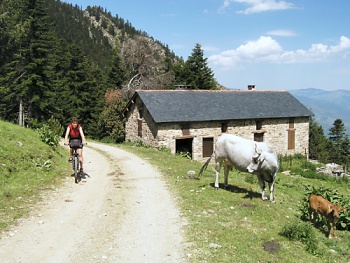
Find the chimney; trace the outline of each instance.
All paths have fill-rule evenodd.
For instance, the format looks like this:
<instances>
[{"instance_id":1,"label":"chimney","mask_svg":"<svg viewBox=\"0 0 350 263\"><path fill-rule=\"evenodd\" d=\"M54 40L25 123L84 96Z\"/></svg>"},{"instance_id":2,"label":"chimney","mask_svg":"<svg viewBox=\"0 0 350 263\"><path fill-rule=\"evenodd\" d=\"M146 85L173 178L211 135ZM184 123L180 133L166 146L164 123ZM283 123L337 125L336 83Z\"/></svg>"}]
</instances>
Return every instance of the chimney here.
<instances>
[{"instance_id":1,"label":"chimney","mask_svg":"<svg viewBox=\"0 0 350 263\"><path fill-rule=\"evenodd\" d=\"M255 85L248 85L248 90L255 90Z\"/></svg>"}]
</instances>

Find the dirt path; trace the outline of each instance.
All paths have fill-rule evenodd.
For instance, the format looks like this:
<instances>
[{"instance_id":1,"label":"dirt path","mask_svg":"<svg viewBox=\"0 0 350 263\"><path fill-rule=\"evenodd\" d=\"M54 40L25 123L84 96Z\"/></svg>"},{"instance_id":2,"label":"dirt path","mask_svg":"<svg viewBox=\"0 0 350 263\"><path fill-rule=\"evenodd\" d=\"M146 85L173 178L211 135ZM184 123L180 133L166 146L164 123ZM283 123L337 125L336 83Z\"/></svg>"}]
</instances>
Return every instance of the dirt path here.
<instances>
[{"instance_id":1,"label":"dirt path","mask_svg":"<svg viewBox=\"0 0 350 263\"><path fill-rule=\"evenodd\" d=\"M164 262L187 262L184 253L184 241L181 228L184 223L180 217L179 212L160 175L150 164L134 155L111 146L104 146L94 143L89 143L89 147L84 148L85 163L84 170L90 176L78 184L74 183L74 177L68 177L65 186L50 193L28 219L21 220L19 225L2 235L0 242L0 262L6 262L136 262L147 262L151 263ZM105 152L107 157L98 152L94 148Z\"/></svg>"}]
</instances>

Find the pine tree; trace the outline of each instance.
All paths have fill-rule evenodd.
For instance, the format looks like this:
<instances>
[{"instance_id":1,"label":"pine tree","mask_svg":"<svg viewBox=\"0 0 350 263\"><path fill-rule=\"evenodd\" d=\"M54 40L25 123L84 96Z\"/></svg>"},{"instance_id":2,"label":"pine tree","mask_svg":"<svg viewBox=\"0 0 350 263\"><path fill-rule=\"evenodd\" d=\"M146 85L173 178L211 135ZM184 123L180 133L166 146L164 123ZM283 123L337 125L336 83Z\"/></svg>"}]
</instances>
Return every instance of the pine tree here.
<instances>
[{"instance_id":1,"label":"pine tree","mask_svg":"<svg viewBox=\"0 0 350 263\"><path fill-rule=\"evenodd\" d=\"M52 96L50 89L50 81L47 75L48 55L52 48L52 38L46 20L46 13L43 7L43 0L24 0L19 8L20 18L21 23L19 27L23 30L18 38L19 48L15 54L12 61L6 64L4 77L1 80L2 85L7 87L4 93L3 102L7 102L10 106L6 112L7 118L13 119L15 114L23 108L27 115L28 120L32 122L44 120L52 115L55 110L55 105L49 104L46 99ZM22 118L20 113L19 119Z\"/></svg>"},{"instance_id":2,"label":"pine tree","mask_svg":"<svg viewBox=\"0 0 350 263\"><path fill-rule=\"evenodd\" d=\"M121 56L120 55L119 46L117 42L117 47L114 49L114 53L112 59L112 65L110 69L108 77L109 79L109 84L112 85L112 88L116 88L121 89L123 83L126 79L126 74Z\"/></svg>"},{"instance_id":3,"label":"pine tree","mask_svg":"<svg viewBox=\"0 0 350 263\"><path fill-rule=\"evenodd\" d=\"M187 82L186 85L191 85L193 89L203 89L208 90L216 88L216 82L214 78L214 74L212 70L208 67L207 62L207 58L204 58L204 53L202 49L201 50L201 45L197 43L192 51L191 55L190 55L185 63L184 74Z\"/></svg>"},{"instance_id":4,"label":"pine tree","mask_svg":"<svg viewBox=\"0 0 350 263\"><path fill-rule=\"evenodd\" d=\"M350 147L350 143L347 133L346 135L346 130L345 125L341 119L336 119L333 124L333 125L334 126L329 129L329 138L334 148L334 151L332 151L332 158L333 162L338 163L345 165L349 162Z\"/></svg>"},{"instance_id":5,"label":"pine tree","mask_svg":"<svg viewBox=\"0 0 350 263\"><path fill-rule=\"evenodd\" d=\"M106 78L102 71L98 68L93 66L93 64L85 55L79 47L75 45L71 45L69 49L69 62L68 69L65 76L65 88L66 92L65 96L67 105L65 109L65 116L78 116L84 125L85 132L89 135L93 135L97 133L97 122L103 107L104 100L103 100L106 89Z\"/></svg>"},{"instance_id":6,"label":"pine tree","mask_svg":"<svg viewBox=\"0 0 350 263\"><path fill-rule=\"evenodd\" d=\"M15 11L12 9L8 0L3 0L0 4L0 73L2 68L6 63L7 63L9 58L11 55L10 47L9 43L14 44L14 39L11 35L14 31L15 26L13 22L15 20L10 18L10 13Z\"/></svg>"},{"instance_id":7,"label":"pine tree","mask_svg":"<svg viewBox=\"0 0 350 263\"><path fill-rule=\"evenodd\" d=\"M19 2L10 0L4 0L0 2L0 117L6 120L14 121L18 118L17 113L18 109L18 105L16 103L16 96L15 92L11 92L11 89L7 83L8 75L6 68L9 62L12 62L14 54L19 47L20 38L23 34L23 28L20 18Z\"/></svg>"},{"instance_id":8,"label":"pine tree","mask_svg":"<svg viewBox=\"0 0 350 263\"><path fill-rule=\"evenodd\" d=\"M325 163L329 161L329 154L328 150L329 142L328 138L324 135L324 131L322 126L316 122L316 120L312 116L310 120L309 133L309 157L310 159L314 159Z\"/></svg>"}]
</instances>

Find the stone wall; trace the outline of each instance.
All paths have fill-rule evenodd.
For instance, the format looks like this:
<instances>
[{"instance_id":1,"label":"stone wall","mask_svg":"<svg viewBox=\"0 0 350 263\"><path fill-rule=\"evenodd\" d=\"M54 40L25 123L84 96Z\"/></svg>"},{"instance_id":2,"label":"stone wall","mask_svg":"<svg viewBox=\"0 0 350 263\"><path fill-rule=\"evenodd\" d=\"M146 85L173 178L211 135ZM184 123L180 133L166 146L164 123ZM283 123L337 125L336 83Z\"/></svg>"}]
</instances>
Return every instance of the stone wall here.
<instances>
[{"instance_id":1,"label":"stone wall","mask_svg":"<svg viewBox=\"0 0 350 263\"><path fill-rule=\"evenodd\" d=\"M142 103L138 97L137 100L129 107L129 111L127 113L125 127L126 136L125 139L134 142L140 140L146 144L150 145L154 147L158 147L158 143L157 134L158 125L154 122L150 114L147 110ZM138 137L139 121L142 121L142 136Z\"/></svg>"},{"instance_id":2,"label":"stone wall","mask_svg":"<svg viewBox=\"0 0 350 263\"><path fill-rule=\"evenodd\" d=\"M126 140L136 141L141 140L146 144L156 147L165 147L170 149L172 153L176 153L176 139L192 138L192 160L207 160L207 157L203 158L203 138L213 138L214 143L222 132L221 128L223 122L216 121L195 123L190 123L189 128L189 135L184 135L182 129L182 123L166 123L156 124L139 99L129 108L126 125ZM293 154L297 153L308 154L309 122L309 117L302 117L298 118L294 118L295 142L295 148L288 151L288 140L289 118L273 119L266 119L260 120L262 124L260 131L256 131L256 120L232 120L227 122L227 133L234 134L249 139L253 140L255 132L263 133L263 141L273 145L279 155ZM142 120L142 137L138 137L138 130L139 120Z\"/></svg>"}]
</instances>

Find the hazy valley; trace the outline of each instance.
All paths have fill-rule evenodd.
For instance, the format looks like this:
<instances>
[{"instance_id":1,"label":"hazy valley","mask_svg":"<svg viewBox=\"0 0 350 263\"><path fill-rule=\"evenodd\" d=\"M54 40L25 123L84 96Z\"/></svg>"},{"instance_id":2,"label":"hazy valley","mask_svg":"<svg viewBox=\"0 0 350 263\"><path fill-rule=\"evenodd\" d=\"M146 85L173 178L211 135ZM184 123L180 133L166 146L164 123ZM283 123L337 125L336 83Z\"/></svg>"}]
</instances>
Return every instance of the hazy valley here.
<instances>
[{"instance_id":1,"label":"hazy valley","mask_svg":"<svg viewBox=\"0 0 350 263\"><path fill-rule=\"evenodd\" d=\"M350 134L350 90L342 90L342 89L330 91L312 88L308 88L309 89L290 90L290 93L295 96L295 97L315 114L315 118L318 123L323 126L325 135L328 135L329 129L333 124L336 119L341 119L344 123L346 128L347 134Z\"/></svg>"}]
</instances>

